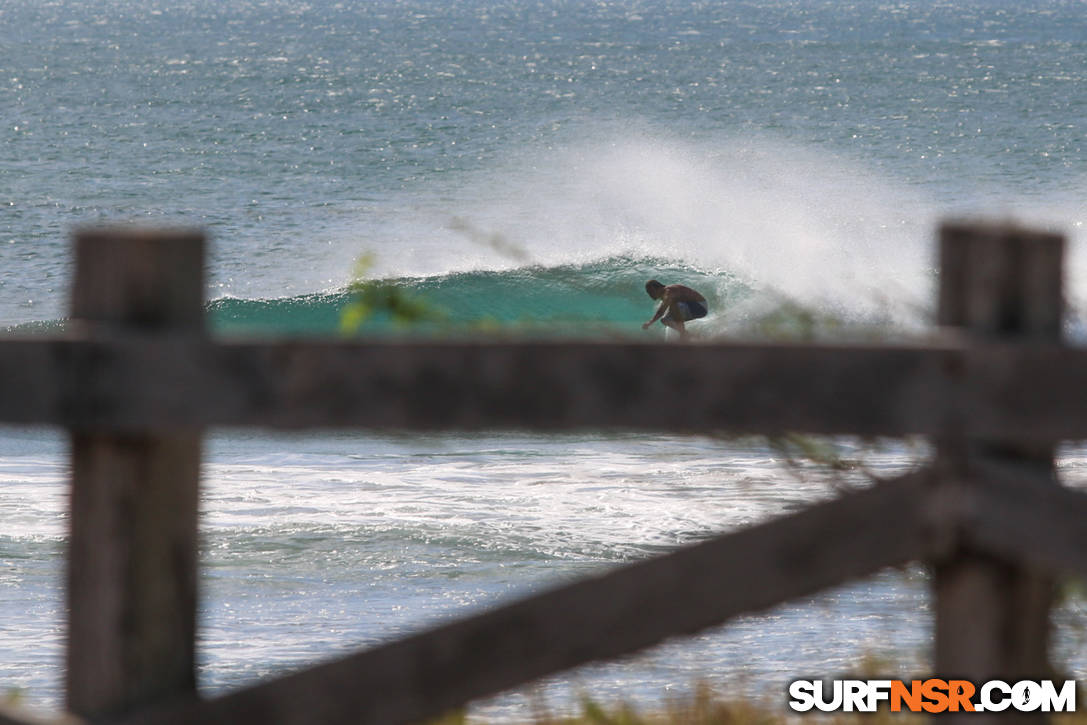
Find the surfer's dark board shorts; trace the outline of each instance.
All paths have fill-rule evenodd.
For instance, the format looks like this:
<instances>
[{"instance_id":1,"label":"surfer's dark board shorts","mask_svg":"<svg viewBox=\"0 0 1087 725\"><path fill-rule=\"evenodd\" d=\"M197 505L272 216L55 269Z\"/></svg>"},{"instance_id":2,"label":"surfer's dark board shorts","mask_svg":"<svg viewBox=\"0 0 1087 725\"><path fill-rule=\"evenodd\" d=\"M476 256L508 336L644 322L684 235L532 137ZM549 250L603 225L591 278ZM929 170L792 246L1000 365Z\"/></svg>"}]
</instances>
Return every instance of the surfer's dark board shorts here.
<instances>
[{"instance_id":1,"label":"surfer's dark board shorts","mask_svg":"<svg viewBox=\"0 0 1087 725\"><path fill-rule=\"evenodd\" d=\"M682 321L684 322L705 317L708 313L707 307L703 303L695 301L690 301L686 302L679 302L674 305L679 308L682 317ZM674 319L671 311L664 319Z\"/></svg>"}]
</instances>

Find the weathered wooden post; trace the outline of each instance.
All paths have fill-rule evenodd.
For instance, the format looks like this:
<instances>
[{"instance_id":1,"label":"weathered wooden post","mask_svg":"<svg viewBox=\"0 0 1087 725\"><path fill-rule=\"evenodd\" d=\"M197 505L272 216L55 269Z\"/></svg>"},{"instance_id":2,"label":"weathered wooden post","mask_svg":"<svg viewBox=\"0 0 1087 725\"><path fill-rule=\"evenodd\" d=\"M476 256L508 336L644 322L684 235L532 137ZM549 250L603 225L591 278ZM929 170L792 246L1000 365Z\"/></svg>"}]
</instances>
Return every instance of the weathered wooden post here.
<instances>
[{"instance_id":1,"label":"weathered wooden post","mask_svg":"<svg viewBox=\"0 0 1087 725\"><path fill-rule=\"evenodd\" d=\"M197 548L197 507L201 436L197 429L162 435L136 431L71 430L72 475L71 520L68 583L69 622L66 685L68 710L89 717L121 713L148 702L195 693L194 657ZM203 234L194 231L169 232L114 228L79 232L75 239L76 264L71 317L93 333L128 335L187 335L195 338L203 334Z\"/></svg>"},{"instance_id":2,"label":"weathered wooden post","mask_svg":"<svg viewBox=\"0 0 1087 725\"><path fill-rule=\"evenodd\" d=\"M933 563L936 626L935 671L942 677L964 678L977 683L992 680L1047 679L1053 675L1048 657L1049 617L1054 585L1051 578L1014 563L985 556L970 550L969 543L960 543L947 558ZM1012 341L1056 342L1060 340L1064 302L1062 290L1063 238L1059 235L1006 226L945 224L940 231L941 276L939 298L939 324L963 329L965 335ZM942 486L985 487L984 477L976 475L978 462L1011 463L1056 486L1053 445L1028 445L1012 441L962 441L938 441L937 468L947 479ZM1020 721L1025 717L1011 708L1000 714L957 716L970 723Z\"/></svg>"}]
</instances>

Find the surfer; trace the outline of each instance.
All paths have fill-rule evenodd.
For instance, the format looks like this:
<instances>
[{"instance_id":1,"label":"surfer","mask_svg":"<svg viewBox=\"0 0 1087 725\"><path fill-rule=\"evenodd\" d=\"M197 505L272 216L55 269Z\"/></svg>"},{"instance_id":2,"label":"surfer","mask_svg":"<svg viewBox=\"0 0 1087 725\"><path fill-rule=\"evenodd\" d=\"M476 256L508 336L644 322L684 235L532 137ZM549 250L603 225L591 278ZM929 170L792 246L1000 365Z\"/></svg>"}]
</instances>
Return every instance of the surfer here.
<instances>
[{"instance_id":1,"label":"surfer","mask_svg":"<svg viewBox=\"0 0 1087 725\"><path fill-rule=\"evenodd\" d=\"M675 284L666 286L656 280L651 280L646 283L646 291L652 299L662 301L652 319L642 325L643 331L659 319L663 325L679 332L681 338L686 338L685 322L706 316L708 311L705 298L698 292L683 285Z\"/></svg>"}]
</instances>

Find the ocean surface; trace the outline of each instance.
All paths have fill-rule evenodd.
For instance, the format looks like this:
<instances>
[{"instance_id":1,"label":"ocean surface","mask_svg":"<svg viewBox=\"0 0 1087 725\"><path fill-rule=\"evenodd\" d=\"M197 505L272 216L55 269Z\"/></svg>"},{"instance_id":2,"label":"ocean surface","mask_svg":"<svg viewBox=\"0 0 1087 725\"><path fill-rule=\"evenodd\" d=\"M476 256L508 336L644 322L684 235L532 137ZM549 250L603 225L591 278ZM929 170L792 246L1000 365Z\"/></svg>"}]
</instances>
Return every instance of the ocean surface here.
<instances>
[{"instance_id":1,"label":"ocean surface","mask_svg":"<svg viewBox=\"0 0 1087 725\"><path fill-rule=\"evenodd\" d=\"M935 224L948 217L1011 219L1061 231L1069 237L1069 335L1081 341L1087 267L1087 3L1070 1L750 2L515 0L292 1L282 0L3 0L0 4L0 327L15 335L60 329L66 316L72 230L104 222L200 226L209 233L208 314L214 335L340 335L357 280L376 279L426 308L428 321L404 330L379 313L354 334L492 334L664 339L663 329L640 330L654 310L642 287L648 278L690 284L710 298L710 315L690 327L701 338L770 334L829 335L860 329L892 337L925 335L933 313ZM839 475L810 463L792 464L767 441L638 434L439 436L357 433L288 436L218 429L208 435L203 480L199 676L202 691L217 693L592 572L779 515L925 460L923 444L837 442L841 452L867 465ZM653 708L700 682L781 702L787 680L839 673L875 656L894 674L924 674L931 631L925 571L913 566L841 587L612 664L594 665L473 706L473 719L502 721L576 709L582 692ZM0 684L33 708L55 709L62 700L67 442L58 430L0 429ZM1061 608L1055 649L1062 667L1087 679L1084 602L1072 597ZM1087 481L1087 452L1066 446L1059 465L1071 486Z\"/></svg>"}]
</instances>

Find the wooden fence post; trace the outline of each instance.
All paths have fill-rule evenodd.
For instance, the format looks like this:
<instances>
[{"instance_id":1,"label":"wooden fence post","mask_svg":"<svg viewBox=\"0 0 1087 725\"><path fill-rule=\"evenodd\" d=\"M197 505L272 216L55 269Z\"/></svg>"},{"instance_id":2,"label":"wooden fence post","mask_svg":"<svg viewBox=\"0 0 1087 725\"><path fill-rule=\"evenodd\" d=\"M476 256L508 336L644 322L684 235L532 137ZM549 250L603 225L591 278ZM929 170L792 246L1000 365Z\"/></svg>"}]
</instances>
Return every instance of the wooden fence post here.
<instances>
[{"instance_id":1,"label":"wooden fence post","mask_svg":"<svg viewBox=\"0 0 1087 725\"><path fill-rule=\"evenodd\" d=\"M1053 673L1048 657L1049 619L1054 584L1051 578L1014 563L984 556L971 549L968 542L962 542L948 557L934 562L935 670L940 677L961 678L979 683L992 679L1014 680L1051 678ZM1063 237L1006 226L946 224L940 230L941 277L939 299L939 324L963 329L964 333L975 337L1056 342L1060 340L1063 308L1062 279ZM936 469L942 474L941 487L984 487L985 482L974 478L972 461L999 459L1025 466L1041 480L1057 485L1052 444L1027 445L1013 441L943 441L938 441ZM978 725L983 722L1018 723L1025 717L1011 708L999 714L957 716L963 721Z\"/></svg>"},{"instance_id":2,"label":"wooden fence post","mask_svg":"<svg viewBox=\"0 0 1087 725\"><path fill-rule=\"evenodd\" d=\"M68 592L69 622L66 681L67 707L73 713L91 717L119 714L149 702L195 694L194 650L197 566L197 506L201 437L199 429L168 434L71 430L72 481ZM76 264L71 317L94 331L201 336L203 332L203 234L189 231L168 232L118 228L80 231L75 238Z\"/></svg>"}]
</instances>

